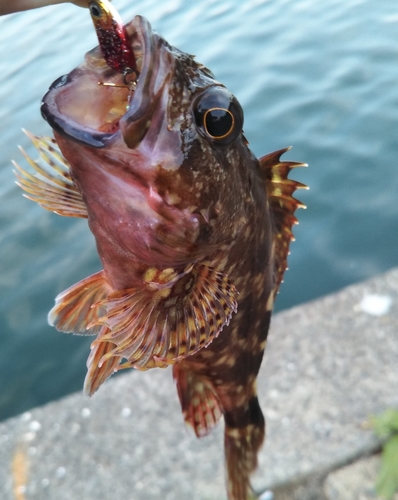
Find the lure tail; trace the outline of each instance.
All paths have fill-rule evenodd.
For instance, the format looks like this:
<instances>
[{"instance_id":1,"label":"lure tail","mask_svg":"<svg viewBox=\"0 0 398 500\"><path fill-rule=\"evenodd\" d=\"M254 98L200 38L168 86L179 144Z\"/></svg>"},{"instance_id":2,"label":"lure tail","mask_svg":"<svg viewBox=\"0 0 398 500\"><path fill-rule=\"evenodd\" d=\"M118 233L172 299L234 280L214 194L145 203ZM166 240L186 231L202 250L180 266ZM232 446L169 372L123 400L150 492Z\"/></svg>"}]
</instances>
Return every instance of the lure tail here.
<instances>
[{"instance_id":1,"label":"lure tail","mask_svg":"<svg viewBox=\"0 0 398 500\"><path fill-rule=\"evenodd\" d=\"M256 396L250 402L244 416L241 409L225 413L225 432L224 439L227 481L228 500L249 500L251 491L250 480L250 476L256 468L258 463L257 456L264 440L265 432L265 421Z\"/></svg>"}]
</instances>

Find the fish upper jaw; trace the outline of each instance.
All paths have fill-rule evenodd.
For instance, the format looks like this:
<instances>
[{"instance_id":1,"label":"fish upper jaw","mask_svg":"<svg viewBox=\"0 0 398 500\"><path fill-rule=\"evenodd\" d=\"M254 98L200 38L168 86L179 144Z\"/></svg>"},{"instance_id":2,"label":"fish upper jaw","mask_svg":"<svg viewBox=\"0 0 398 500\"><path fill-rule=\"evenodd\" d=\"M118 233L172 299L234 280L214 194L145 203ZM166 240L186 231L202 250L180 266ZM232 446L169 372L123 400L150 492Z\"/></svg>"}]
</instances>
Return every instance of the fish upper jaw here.
<instances>
[{"instance_id":1,"label":"fish upper jaw","mask_svg":"<svg viewBox=\"0 0 398 500\"><path fill-rule=\"evenodd\" d=\"M163 124L167 128L166 118L168 101L167 85L170 81L174 72L174 60L168 46L162 38L154 34L149 23L143 18L138 16L125 26L131 40L138 36L141 41L138 54L137 49L133 52L138 58L140 75L138 79L137 84L126 111L120 119L120 128L124 141L128 148L135 149L142 141L151 127L155 137L159 134Z\"/></svg>"}]
</instances>

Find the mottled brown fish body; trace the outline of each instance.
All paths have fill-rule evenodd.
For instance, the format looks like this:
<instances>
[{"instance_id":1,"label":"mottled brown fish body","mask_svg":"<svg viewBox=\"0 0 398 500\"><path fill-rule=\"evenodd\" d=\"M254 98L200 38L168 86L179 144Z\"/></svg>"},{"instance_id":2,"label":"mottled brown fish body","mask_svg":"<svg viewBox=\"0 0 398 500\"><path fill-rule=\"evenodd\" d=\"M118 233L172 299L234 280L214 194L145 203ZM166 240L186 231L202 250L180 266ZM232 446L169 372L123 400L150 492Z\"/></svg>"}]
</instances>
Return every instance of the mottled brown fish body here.
<instances>
[{"instance_id":1,"label":"mottled brown fish body","mask_svg":"<svg viewBox=\"0 0 398 500\"><path fill-rule=\"evenodd\" d=\"M256 379L262 359L270 320L274 285L272 255L272 240L271 223L268 205L261 179L256 178L247 183L248 190L244 197L246 208L246 219L242 230L223 259L226 272L239 291L238 311L220 335L205 349L174 366L173 371L177 384L184 415L199 437L207 434L216 423L218 418L209 418L207 407L209 400L218 408L218 415L223 414L225 422L225 447L228 481L229 499L246 499L250 489L249 477L257 465L257 453L264 439L264 419L258 402L256 388ZM197 393L202 394L204 385L213 394L204 398L200 406L192 408L192 401L200 400ZM191 381L188 388L184 382L188 376Z\"/></svg>"},{"instance_id":2,"label":"mottled brown fish body","mask_svg":"<svg viewBox=\"0 0 398 500\"><path fill-rule=\"evenodd\" d=\"M207 434L223 414L225 422L225 448L229 500L247 500L250 492L250 475L257 466L257 454L264 437L264 419L257 399L256 379L263 355L274 298L284 273L297 206L303 206L291 195L301 184L287 179L289 171L300 164L280 161L283 149L257 160L249 149L242 131L243 113L238 101L209 71L190 56L171 46L153 31L146 19L136 16L125 28L135 58L138 81L126 82L124 76L107 65L98 47L90 52L80 66L54 83L43 100L42 113L54 129L55 139L31 137L45 162L44 166L26 157L39 176L34 176L16 165L19 184L32 200L61 215L86 217L95 238L103 270L83 280L59 295L48 321L61 331L96 335L87 364L85 391L91 396L114 371L131 367L142 370L172 365L184 417L199 437Z\"/></svg>"}]
</instances>

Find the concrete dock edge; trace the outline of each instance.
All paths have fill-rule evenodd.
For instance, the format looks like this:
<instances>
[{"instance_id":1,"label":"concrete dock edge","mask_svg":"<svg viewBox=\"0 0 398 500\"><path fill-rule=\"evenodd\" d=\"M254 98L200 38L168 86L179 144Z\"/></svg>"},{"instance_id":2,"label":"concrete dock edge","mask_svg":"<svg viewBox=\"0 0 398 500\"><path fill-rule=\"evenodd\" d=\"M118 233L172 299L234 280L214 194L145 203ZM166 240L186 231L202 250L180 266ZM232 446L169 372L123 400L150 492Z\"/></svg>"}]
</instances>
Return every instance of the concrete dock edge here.
<instances>
[{"instance_id":1,"label":"concrete dock edge","mask_svg":"<svg viewBox=\"0 0 398 500\"><path fill-rule=\"evenodd\" d=\"M289 498L344 498L330 496L334 483L329 473L367 457L380 448L380 443L366 424L370 415L377 414L390 407L398 407L398 268L365 282L351 286L339 292L274 315L265 357L258 381L260 400L267 422L267 439L260 458L260 466L253 482L256 491L274 490L276 499ZM0 500L112 500L118 498L129 500L225 500L222 443L222 424L208 437L198 441L184 425L170 369L144 372L133 371L109 380L91 400L81 394L74 394L0 423ZM307 493L298 496L300 488Z\"/></svg>"}]
</instances>

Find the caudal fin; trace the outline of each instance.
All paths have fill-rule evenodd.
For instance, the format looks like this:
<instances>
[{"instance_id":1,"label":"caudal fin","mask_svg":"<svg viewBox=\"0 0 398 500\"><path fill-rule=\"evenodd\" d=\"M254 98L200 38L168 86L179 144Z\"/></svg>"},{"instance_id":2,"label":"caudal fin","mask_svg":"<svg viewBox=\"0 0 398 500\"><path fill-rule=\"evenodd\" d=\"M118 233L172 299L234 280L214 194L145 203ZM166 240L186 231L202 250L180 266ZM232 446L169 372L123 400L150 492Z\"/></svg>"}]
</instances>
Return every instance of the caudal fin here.
<instances>
[{"instance_id":1,"label":"caudal fin","mask_svg":"<svg viewBox=\"0 0 398 500\"><path fill-rule=\"evenodd\" d=\"M230 412L225 414L225 434L224 439L227 481L228 500L249 500L251 491L250 480L250 476L257 467L258 461L258 453L264 440L265 432L265 421L260 408L257 397L253 397L249 404L249 408L243 412L242 409Z\"/></svg>"}]
</instances>

